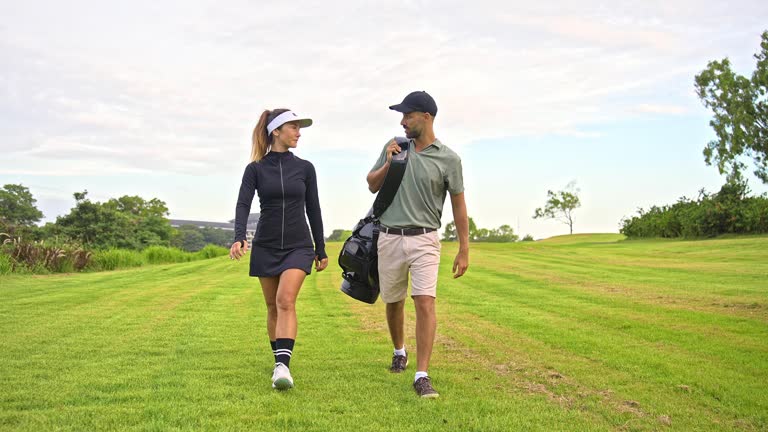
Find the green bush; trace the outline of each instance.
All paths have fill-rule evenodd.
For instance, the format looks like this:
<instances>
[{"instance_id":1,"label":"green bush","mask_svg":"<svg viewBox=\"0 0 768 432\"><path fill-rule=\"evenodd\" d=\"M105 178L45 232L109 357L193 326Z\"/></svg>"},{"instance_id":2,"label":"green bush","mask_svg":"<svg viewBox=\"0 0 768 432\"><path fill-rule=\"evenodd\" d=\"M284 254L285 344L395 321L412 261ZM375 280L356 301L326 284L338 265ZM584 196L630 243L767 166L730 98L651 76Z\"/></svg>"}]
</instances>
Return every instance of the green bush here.
<instances>
[{"instance_id":1,"label":"green bush","mask_svg":"<svg viewBox=\"0 0 768 432\"><path fill-rule=\"evenodd\" d=\"M675 204L660 207L654 206L647 211L639 209L639 215L623 220L620 232L631 238L644 237L686 238L709 237L725 234L757 234L768 233L768 198L765 194L761 196L749 197L746 182L727 182L718 193L711 195L702 190L697 201L682 197Z\"/></svg>"}]
</instances>

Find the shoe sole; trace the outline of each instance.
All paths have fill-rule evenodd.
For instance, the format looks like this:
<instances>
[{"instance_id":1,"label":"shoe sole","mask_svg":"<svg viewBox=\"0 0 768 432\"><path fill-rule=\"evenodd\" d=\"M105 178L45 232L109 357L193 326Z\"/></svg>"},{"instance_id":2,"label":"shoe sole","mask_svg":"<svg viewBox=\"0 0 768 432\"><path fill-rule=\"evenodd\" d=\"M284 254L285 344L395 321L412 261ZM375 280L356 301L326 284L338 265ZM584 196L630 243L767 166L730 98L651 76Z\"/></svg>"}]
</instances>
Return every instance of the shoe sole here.
<instances>
[{"instance_id":1,"label":"shoe sole","mask_svg":"<svg viewBox=\"0 0 768 432\"><path fill-rule=\"evenodd\" d=\"M432 399L440 397L438 393L431 393L433 394L429 394L420 396L420 398L428 399Z\"/></svg>"},{"instance_id":2,"label":"shoe sole","mask_svg":"<svg viewBox=\"0 0 768 432\"><path fill-rule=\"evenodd\" d=\"M287 390L293 388L293 382L286 378L278 378L273 384L273 388L277 389L278 390Z\"/></svg>"}]
</instances>

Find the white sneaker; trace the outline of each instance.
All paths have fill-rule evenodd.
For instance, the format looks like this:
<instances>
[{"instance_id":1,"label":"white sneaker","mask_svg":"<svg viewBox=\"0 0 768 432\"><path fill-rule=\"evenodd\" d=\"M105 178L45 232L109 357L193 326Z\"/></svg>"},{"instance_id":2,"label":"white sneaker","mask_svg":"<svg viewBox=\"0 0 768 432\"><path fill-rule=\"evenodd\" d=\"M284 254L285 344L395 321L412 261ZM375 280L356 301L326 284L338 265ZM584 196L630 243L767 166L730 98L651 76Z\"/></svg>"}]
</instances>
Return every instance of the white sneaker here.
<instances>
[{"instance_id":1,"label":"white sneaker","mask_svg":"<svg viewBox=\"0 0 768 432\"><path fill-rule=\"evenodd\" d=\"M286 390L292 388L294 385L294 383L289 370L287 366L282 363L276 363L275 366L272 378L272 387L279 390Z\"/></svg>"}]
</instances>

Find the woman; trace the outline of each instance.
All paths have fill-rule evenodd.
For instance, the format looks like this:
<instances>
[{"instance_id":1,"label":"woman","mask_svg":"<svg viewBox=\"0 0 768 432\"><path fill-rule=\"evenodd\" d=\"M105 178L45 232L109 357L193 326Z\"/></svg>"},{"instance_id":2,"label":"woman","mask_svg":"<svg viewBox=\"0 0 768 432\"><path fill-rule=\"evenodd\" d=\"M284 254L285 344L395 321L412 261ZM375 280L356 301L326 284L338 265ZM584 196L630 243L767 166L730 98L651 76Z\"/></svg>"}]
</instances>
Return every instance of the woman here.
<instances>
[{"instance_id":1,"label":"woman","mask_svg":"<svg viewBox=\"0 0 768 432\"><path fill-rule=\"evenodd\" d=\"M295 305L298 294L306 275L310 275L313 262L317 271L325 270L328 262L324 241L322 219L318 196L315 170L312 164L295 156L289 150L297 146L301 128L310 126L313 121L286 109L277 109L263 112L253 133L251 162L245 169L236 206L235 239L230 251L230 258L239 259L247 252L246 227L255 190L259 193L260 215L250 257L250 276L259 278L267 308L267 328L275 360L271 387L282 390L291 389L294 384L289 368L297 332ZM311 228L311 236L306 222L305 209Z\"/></svg>"}]
</instances>

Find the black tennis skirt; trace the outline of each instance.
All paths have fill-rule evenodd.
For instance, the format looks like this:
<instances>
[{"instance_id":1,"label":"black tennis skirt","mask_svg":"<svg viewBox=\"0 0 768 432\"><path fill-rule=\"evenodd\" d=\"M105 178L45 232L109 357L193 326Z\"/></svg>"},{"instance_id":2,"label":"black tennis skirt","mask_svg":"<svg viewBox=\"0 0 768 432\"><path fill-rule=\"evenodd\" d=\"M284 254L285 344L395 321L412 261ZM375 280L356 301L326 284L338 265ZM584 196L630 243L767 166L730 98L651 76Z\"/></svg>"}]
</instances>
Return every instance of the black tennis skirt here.
<instances>
[{"instance_id":1,"label":"black tennis skirt","mask_svg":"<svg viewBox=\"0 0 768 432\"><path fill-rule=\"evenodd\" d=\"M315 254L313 249L309 247L303 248L285 249L267 248L253 243L251 250L250 263L250 276L255 277L267 277L278 276L285 270L294 268L303 270L308 275L310 274L314 260Z\"/></svg>"}]
</instances>

